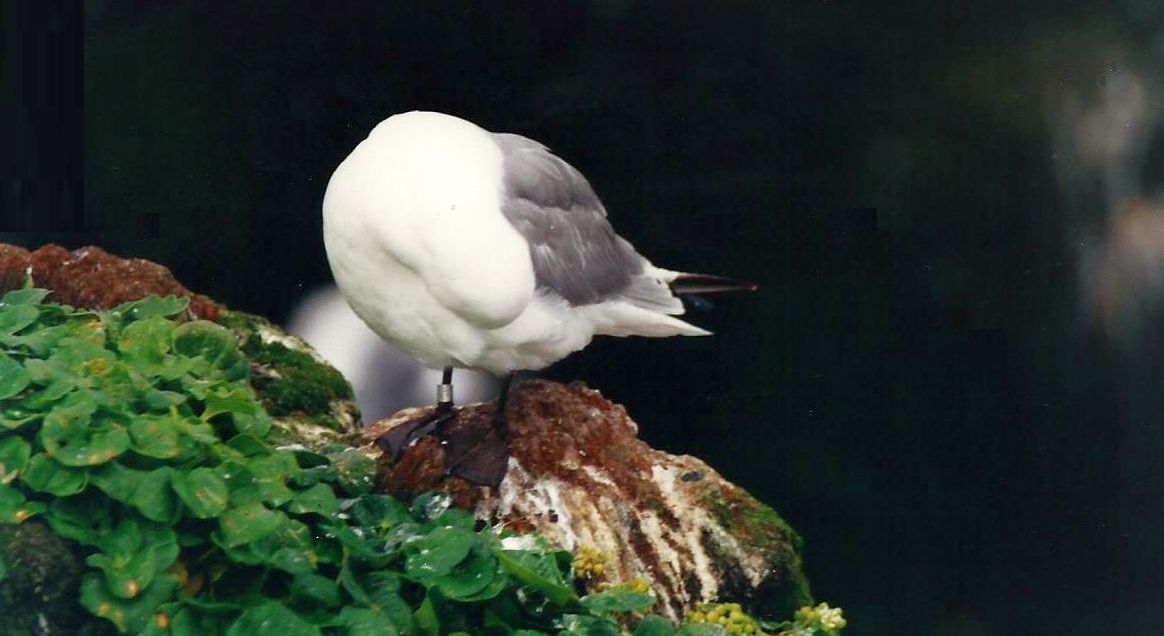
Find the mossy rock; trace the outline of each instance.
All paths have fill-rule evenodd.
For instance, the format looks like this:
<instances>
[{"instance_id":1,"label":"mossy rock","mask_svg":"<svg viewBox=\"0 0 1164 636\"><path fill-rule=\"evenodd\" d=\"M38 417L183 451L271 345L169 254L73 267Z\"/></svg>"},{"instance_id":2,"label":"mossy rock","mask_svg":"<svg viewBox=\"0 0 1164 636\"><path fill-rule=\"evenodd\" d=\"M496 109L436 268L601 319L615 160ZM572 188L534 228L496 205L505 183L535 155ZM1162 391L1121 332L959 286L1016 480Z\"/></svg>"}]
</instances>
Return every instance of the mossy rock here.
<instances>
[{"instance_id":1,"label":"mossy rock","mask_svg":"<svg viewBox=\"0 0 1164 636\"><path fill-rule=\"evenodd\" d=\"M360 431L361 419L351 386L336 369L323 360L309 345L262 317L233 310L223 310L216 319L218 323L231 329L237 334L242 352L251 364L252 384L260 396L266 411L276 419L276 424L293 443L300 443L310 448L348 441Z\"/></svg>"},{"instance_id":2,"label":"mossy rock","mask_svg":"<svg viewBox=\"0 0 1164 636\"><path fill-rule=\"evenodd\" d=\"M18 525L0 525L0 634L7 636L25 636L75 633L88 615L77 602L79 584L82 567L80 560L67 543L38 521L31 520Z\"/></svg>"},{"instance_id":3,"label":"mossy rock","mask_svg":"<svg viewBox=\"0 0 1164 636\"><path fill-rule=\"evenodd\" d=\"M732 486L719 490L708 490L706 505L726 531L741 544L752 546L756 553L765 555L768 571L775 574L756 586L740 572L727 571L723 577L721 596L741 603L756 615L768 619L776 619L790 614L798 608L814 603L802 561L803 541L799 534L772 508L760 502L741 489Z\"/></svg>"}]
</instances>

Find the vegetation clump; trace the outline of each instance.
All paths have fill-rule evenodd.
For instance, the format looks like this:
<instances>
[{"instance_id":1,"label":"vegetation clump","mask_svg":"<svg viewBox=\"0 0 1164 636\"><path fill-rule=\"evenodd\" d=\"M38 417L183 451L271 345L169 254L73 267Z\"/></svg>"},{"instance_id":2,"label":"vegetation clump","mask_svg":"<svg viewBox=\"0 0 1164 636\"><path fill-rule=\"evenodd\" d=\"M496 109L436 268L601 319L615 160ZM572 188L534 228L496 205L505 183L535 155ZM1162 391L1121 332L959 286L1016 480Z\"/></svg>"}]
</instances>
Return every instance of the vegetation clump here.
<instances>
[{"instance_id":1,"label":"vegetation clump","mask_svg":"<svg viewBox=\"0 0 1164 636\"><path fill-rule=\"evenodd\" d=\"M263 318L227 309L221 309L215 322L230 328L239 338L241 351L252 367L251 382L265 410L275 418L296 417L340 433L351 432L349 418L358 423L359 413L354 411L344 418L338 418L335 409L338 403L355 406L351 387L336 369L321 362L305 350L297 348L305 345L296 339L287 337Z\"/></svg>"},{"instance_id":2,"label":"vegetation clump","mask_svg":"<svg viewBox=\"0 0 1164 636\"><path fill-rule=\"evenodd\" d=\"M722 632L720 625L675 625L650 613L656 598L640 585L614 585L581 597L576 591L574 557L535 537L498 537L438 494L423 495L410 505L371 491L373 464L347 448L309 450L280 441L250 382L250 366L231 330L207 321L183 322L187 300L152 297L96 313L45 302L45 290L21 289L0 297L0 524L18 525L37 517L84 557L78 599L90 617L79 633L278 635L424 635L475 633L526 636L554 633L616 636L628 629L641 636ZM0 582L14 574L0 562Z\"/></svg>"}]
</instances>

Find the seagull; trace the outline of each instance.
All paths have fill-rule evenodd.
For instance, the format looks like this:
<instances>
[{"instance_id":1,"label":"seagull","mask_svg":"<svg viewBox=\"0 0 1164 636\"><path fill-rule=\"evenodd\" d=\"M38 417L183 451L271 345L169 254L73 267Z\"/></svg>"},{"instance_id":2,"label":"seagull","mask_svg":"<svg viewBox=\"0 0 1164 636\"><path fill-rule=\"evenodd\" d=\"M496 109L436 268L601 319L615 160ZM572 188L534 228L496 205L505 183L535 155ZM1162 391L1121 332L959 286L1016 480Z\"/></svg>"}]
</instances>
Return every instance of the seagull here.
<instances>
[{"instance_id":1,"label":"seagull","mask_svg":"<svg viewBox=\"0 0 1164 636\"><path fill-rule=\"evenodd\" d=\"M508 450L505 405L514 371L539 370L587 346L595 335L664 337L710 335L707 331L675 317L685 312L679 294L753 290L754 285L721 277L672 271L655 266L612 229L605 208L584 175L541 143L517 134L492 133L464 119L435 112L415 111L394 115L379 123L334 170L322 203L324 241L329 264L340 291L351 308L376 334L432 369L443 369L436 407L429 418L390 430L377 442L394 459L411 443L427 435L439 436L455 417L452 384L453 368L480 369L503 379L494 424L487 438L469 442L445 438L447 473L478 484L498 486L508 467Z\"/></svg>"}]
</instances>

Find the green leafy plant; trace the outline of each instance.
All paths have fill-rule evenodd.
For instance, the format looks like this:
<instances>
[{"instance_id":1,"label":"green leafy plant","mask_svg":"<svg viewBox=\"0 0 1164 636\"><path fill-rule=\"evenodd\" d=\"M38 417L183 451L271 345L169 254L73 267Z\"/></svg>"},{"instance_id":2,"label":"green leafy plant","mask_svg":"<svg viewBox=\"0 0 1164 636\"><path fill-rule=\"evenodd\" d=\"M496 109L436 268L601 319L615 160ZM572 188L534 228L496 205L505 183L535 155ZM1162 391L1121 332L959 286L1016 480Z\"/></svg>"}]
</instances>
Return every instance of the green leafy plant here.
<instances>
[{"instance_id":1,"label":"green leafy plant","mask_svg":"<svg viewBox=\"0 0 1164 636\"><path fill-rule=\"evenodd\" d=\"M478 526L470 514L450 508L447 496L423 495L410 505L371 491L374 463L348 446L309 451L279 438L249 383L249 367L231 330L207 321L184 321L186 300L151 297L100 313L45 302L45 290L21 289L0 297L0 523L18 524L39 516L57 535L77 545L87 567L80 584L80 602L93 616L84 633L276 635L362 634L618 634L633 622L639 636L712 633L709 625L674 626L659 616L646 616L656 599L640 586L616 586L579 598L572 575L573 556L537 539L522 538L521 547Z\"/></svg>"}]
</instances>

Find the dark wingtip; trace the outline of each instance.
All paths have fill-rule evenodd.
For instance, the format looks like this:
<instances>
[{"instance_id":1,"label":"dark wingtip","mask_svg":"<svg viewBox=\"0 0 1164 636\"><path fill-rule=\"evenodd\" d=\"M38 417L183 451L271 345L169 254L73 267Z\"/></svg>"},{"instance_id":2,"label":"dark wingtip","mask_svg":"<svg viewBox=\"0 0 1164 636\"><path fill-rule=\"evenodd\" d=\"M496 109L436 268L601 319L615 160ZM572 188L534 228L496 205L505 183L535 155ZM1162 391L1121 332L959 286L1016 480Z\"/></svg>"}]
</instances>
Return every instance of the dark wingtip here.
<instances>
[{"instance_id":1,"label":"dark wingtip","mask_svg":"<svg viewBox=\"0 0 1164 636\"><path fill-rule=\"evenodd\" d=\"M681 273L670 284L670 288L674 294L695 294L741 292L751 292L757 290L758 286L754 282L742 281L713 275Z\"/></svg>"}]
</instances>

